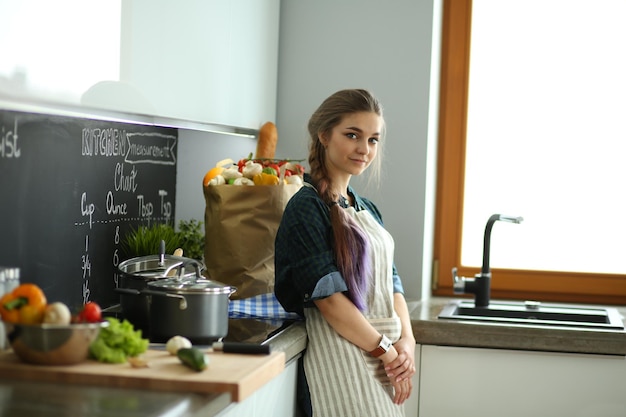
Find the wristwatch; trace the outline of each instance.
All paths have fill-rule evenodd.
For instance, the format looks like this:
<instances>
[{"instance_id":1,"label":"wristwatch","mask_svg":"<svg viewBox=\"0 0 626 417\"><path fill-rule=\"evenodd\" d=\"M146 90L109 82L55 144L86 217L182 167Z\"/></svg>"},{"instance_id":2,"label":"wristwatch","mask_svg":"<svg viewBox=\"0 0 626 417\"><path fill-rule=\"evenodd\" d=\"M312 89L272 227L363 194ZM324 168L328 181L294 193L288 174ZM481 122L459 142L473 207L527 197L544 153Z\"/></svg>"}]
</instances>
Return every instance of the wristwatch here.
<instances>
[{"instance_id":1,"label":"wristwatch","mask_svg":"<svg viewBox=\"0 0 626 417\"><path fill-rule=\"evenodd\" d=\"M387 336L383 334L377 348L369 352L371 356L376 357L376 358L382 355L387 352L388 352L392 345L391 341Z\"/></svg>"}]
</instances>

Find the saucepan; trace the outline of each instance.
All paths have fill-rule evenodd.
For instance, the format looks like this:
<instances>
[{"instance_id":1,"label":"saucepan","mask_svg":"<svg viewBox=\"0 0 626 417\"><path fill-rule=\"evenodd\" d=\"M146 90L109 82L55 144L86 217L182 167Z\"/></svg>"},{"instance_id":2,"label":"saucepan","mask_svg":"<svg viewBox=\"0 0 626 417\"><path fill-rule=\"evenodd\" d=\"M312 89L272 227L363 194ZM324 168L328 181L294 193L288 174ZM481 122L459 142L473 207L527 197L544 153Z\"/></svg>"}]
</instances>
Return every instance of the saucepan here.
<instances>
[{"instance_id":1,"label":"saucepan","mask_svg":"<svg viewBox=\"0 0 626 417\"><path fill-rule=\"evenodd\" d=\"M172 278L149 282L147 289L141 292L151 297L150 308L150 339L154 342L165 342L171 337L178 335L186 337L194 344L211 344L222 339L228 332L228 309L231 294L237 289L222 283L201 277L199 273L193 278Z\"/></svg>"},{"instance_id":2,"label":"saucepan","mask_svg":"<svg viewBox=\"0 0 626 417\"><path fill-rule=\"evenodd\" d=\"M201 273L205 268L204 264L196 260L180 256L162 254L137 257L126 260L119 264L118 268L120 275L118 282L118 287L115 291L120 294L120 304L123 316L131 322L135 328L140 329L147 335L149 331L150 298L141 291L148 289L148 283L167 279L173 276L187 278L197 276L196 269L199 268Z\"/></svg>"},{"instance_id":3,"label":"saucepan","mask_svg":"<svg viewBox=\"0 0 626 417\"><path fill-rule=\"evenodd\" d=\"M159 279L144 280L145 287L140 289L122 288L119 292L145 300L147 307L147 326L149 337L152 342L165 342L170 338L177 335L187 337L193 344L210 344L221 339L228 334L228 308L231 294L235 292L236 288L216 281L204 278L201 274L202 266L197 260L189 259L182 262L174 276L164 276L158 273ZM193 275L188 274L188 270L194 270ZM145 312L142 305L141 314Z\"/></svg>"}]
</instances>

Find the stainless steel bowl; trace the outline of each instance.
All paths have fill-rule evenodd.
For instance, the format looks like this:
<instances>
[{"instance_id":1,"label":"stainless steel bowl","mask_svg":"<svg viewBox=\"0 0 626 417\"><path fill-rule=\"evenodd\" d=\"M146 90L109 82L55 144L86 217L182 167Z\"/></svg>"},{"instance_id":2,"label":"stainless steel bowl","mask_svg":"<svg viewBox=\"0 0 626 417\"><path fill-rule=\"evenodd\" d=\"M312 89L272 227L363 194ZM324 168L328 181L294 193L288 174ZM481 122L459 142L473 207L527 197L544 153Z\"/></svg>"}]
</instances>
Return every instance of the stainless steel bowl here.
<instances>
[{"instance_id":1,"label":"stainless steel bowl","mask_svg":"<svg viewBox=\"0 0 626 417\"><path fill-rule=\"evenodd\" d=\"M14 324L5 322L6 334L12 349L21 360L28 363L44 365L70 365L85 361L88 357L90 344L97 338L101 328L108 326L108 321L94 323L77 323L66 325L43 324L35 325L28 325Z\"/></svg>"}]
</instances>

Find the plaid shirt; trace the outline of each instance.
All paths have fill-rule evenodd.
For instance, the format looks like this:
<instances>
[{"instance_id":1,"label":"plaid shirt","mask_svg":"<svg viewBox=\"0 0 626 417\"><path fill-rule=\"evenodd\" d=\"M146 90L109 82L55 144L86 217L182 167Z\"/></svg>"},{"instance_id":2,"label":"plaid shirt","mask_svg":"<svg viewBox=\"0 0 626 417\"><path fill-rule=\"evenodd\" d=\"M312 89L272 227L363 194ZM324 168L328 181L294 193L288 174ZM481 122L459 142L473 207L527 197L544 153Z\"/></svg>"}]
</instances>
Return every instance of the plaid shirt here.
<instances>
[{"instance_id":1,"label":"plaid shirt","mask_svg":"<svg viewBox=\"0 0 626 417\"><path fill-rule=\"evenodd\" d=\"M304 316L303 309L314 305L313 300L327 297L337 292L343 292L347 290L345 282L337 268L332 247L333 240L329 208L319 196L314 188L306 184L291 198L285 209L275 242L275 295L285 310ZM382 226L381 215L376 206L370 201L357 195L352 188L348 186L348 193L353 197L355 211L367 209ZM394 292L404 293L400 278L394 264L392 272Z\"/></svg>"}]
</instances>

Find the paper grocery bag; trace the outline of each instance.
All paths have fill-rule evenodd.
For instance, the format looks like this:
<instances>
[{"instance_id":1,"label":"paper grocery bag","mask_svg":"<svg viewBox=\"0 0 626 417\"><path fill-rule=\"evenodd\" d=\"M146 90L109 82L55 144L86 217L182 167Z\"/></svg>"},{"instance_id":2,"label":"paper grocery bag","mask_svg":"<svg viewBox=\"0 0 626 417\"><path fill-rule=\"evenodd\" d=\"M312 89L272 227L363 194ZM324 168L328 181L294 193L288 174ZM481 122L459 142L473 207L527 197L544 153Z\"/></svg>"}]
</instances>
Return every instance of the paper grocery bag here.
<instances>
[{"instance_id":1,"label":"paper grocery bag","mask_svg":"<svg viewBox=\"0 0 626 417\"><path fill-rule=\"evenodd\" d=\"M206 275L211 279L238 288L230 299L240 299L273 292L274 288L274 240L285 207L290 198L300 189L301 185L289 184L241 186L230 185L203 186L206 204L205 217L205 253Z\"/></svg>"}]
</instances>

